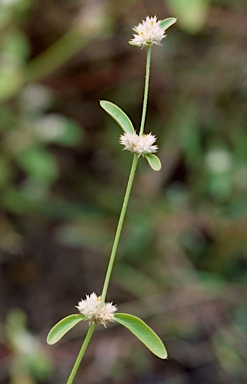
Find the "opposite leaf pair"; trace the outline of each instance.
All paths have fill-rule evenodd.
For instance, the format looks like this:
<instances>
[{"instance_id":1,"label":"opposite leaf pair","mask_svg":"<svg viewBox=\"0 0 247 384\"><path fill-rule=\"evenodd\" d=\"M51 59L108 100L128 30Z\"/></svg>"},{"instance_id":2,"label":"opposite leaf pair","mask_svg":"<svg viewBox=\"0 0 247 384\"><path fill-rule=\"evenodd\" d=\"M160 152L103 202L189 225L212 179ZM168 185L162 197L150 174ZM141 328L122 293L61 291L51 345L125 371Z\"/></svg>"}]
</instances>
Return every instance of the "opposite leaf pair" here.
<instances>
[{"instance_id":1,"label":"opposite leaf pair","mask_svg":"<svg viewBox=\"0 0 247 384\"><path fill-rule=\"evenodd\" d=\"M162 359L167 359L167 352L165 347L161 340L157 335L147 324L137 317L129 314L118 313L114 315L114 320L125 327L135 335L153 354ZM84 315L80 314L73 314L66 317L57 323L51 330L48 335L47 340L48 344L52 345L59 341L63 336L77 324L82 321L86 319Z\"/></svg>"}]
</instances>

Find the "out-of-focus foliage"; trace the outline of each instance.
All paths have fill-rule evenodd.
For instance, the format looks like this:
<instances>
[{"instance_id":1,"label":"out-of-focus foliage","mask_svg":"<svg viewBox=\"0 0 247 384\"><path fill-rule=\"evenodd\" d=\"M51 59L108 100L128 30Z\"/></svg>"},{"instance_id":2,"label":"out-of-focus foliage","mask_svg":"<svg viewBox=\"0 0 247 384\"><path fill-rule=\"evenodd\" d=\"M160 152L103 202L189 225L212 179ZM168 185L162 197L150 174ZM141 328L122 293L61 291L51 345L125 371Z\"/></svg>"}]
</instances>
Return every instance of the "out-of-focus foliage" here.
<instances>
[{"instance_id":1,"label":"out-of-focus foliage","mask_svg":"<svg viewBox=\"0 0 247 384\"><path fill-rule=\"evenodd\" d=\"M168 0L164 1L168 6L171 12L177 16L179 24L185 31L194 33L198 32L202 29L209 11L210 4L210 0Z\"/></svg>"},{"instance_id":2,"label":"out-of-focus foliage","mask_svg":"<svg viewBox=\"0 0 247 384\"><path fill-rule=\"evenodd\" d=\"M0 0L0 242L0 303L1 308L0 361L0 383L7 383L13 375L17 352L9 331L9 315L18 320L13 308L20 307L29 319L24 333L31 329L38 343L44 343L50 326L72 311L77 301L87 293L100 291L131 162L131 156L119 146L119 126L99 108L99 100L110 100L125 110L138 130L142 98L145 51L129 45L134 26L147 16L177 17L177 24L168 30L163 45L153 49L150 92L146 130L157 135L162 168L160 172L153 172L145 161L141 161L137 176L108 297L124 312L129 312L141 317L162 337L168 349L169 361L160 363L119 327L96 335L87 354L87 365L79 371L78 380L89 383L199 383L246 383L247 311L246 301L247 255L247 124L246 1L200 0L127 0L84 0L62 1ZM26 382L46 381L53 384L65 382L79 347L84 328L79 326L68 342L49 349L56 370L51 374L47 349L40 348L45 355L44 376L28 369L30 355L18 352Z\"/></svg>"},{"instance_id":3,"label":"out-of-focus foliage","mask_svg":"<svg viewBox=\"0 0 247 384\"><path fill-rule=\"evenodd\" d=\"M8 362L10 377L10 383L17 384L32 384L36 382L36 379L43 381L47 380L51 376L52 370L52 365L48 354L45 349L41 344L37 337L35 337L30 333L26 327L26 316L21 310L13 309L7 314L6 323L4 329L6 337L5 344L9 351Z\"/></svg>"}]
</instances>

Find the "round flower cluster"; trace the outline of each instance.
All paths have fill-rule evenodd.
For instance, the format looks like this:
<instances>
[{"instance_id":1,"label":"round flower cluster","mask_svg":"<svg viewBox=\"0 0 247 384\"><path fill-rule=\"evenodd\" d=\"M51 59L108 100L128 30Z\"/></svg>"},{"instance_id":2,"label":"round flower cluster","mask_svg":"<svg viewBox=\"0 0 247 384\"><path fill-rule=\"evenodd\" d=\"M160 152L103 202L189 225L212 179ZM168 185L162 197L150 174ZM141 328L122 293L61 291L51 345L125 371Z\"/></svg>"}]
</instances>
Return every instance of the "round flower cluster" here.
<instances>
[{"instance_id":1,"label":"round flower cluster","mask_svg":"<svg viewBox=\"0 0 247 384\"><path fill-rule=\"evenodd\" d=\"M156 145L152 145L154 144L156 140L156 136L155 136L150 133L146 135L147 134L144 134L140 136L138 134L134 133L126 133L120 136L120 144L124 145L125 146L124 150L128 150L134 153L137 153L139 157L140 155L144 156L147 154L153 153L157 151L158 150L158 146Z\"/></svg>"},{"instance_id":2,"label":"round flower cluster","mask_svg":"<svg viewBox=\"0 0 247 384\"><path fill-rule=\"evenodd\" d=\"M152 17L146 17L146 20L144 20L135 27L133 29L136 33L133 39L128 42L132 45L134 45L140 47L148 47L153 45L154 44L159 45L161 41L166 35L165 36L165 31L160 26L160 21L158 21L156 16Z\"/></svg>"},{"instance_id":3,"label":"round flower cluster","mask_svg":"<svg viewBox=\"0 0 247 384\"><path fill-rule=\"evenodd\" d=\"M100 296L98 296L94 293L93 293L89 295L86 295L86 299L79 301L77 306L76 307L79 311L79 312L85 316L85 320L89 320L90 323L93 323L98 324L98 323L102 324L106 327L107 322L114 321L114 313L116 312L117 308L116 306L111 303L103 303Z\"/></svg>"}]
</instances>

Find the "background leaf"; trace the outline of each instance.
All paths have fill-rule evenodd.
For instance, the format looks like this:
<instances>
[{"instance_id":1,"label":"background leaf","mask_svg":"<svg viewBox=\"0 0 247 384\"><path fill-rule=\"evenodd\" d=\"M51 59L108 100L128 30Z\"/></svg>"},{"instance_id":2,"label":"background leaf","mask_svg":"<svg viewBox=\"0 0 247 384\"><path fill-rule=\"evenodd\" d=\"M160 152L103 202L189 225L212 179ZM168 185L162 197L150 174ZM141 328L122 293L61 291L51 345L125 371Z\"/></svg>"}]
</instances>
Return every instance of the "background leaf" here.
<instances>
[{"instance_id":1,"label":"background leaf","mask_svg":"<svg viewBox=\"0 0 247 384\"><path fill-rule=\"evenodd\" d=\"M43 141L49 143L53 143L63 145L68 147L72 147L78 145L82 137L82 129L71 119L66 118L59 114L54 113L43 117L38 120L35 126L35 132L38 138Z\"/></svg>"},{"instance_id":2,"label":"background leaf","mask_svg":"<svg viewBox=\"0 0 247 384\"><path fill-rule=\"evenodd\" d=\"M173 14L177 17L179 25L185 30L191 33L198 32L203 27L209 7L209 0L166 0L165 2L168 6Z\"/></svg>"},{"instance_id":3,"label":"background leaf","mask_svg":"<svg viewBox=\"0 0 247 384\"><path fill-rule=\"evenodd\" d=\"M137 317L133 316L133 315L121 313L118 313L114 315L116 322L124 326L136 336L153 354L162 359L167 359L167 352L165 347L161 340L153 330L143 321Z\"/></svg>"},{"instance_id":4,"label":"background leaf","mask_svg":"<svg viewBox=\"0 0 247 384\"><path fill-rule=\"evenodd\" d=\"M32 178L37 180L44 185L48 185L55 181L59 173L58 166L55 157L49 152L44 148L36 146L26 149L18 154L17 160L22 169Z\"/></svg>"}]
</instances>

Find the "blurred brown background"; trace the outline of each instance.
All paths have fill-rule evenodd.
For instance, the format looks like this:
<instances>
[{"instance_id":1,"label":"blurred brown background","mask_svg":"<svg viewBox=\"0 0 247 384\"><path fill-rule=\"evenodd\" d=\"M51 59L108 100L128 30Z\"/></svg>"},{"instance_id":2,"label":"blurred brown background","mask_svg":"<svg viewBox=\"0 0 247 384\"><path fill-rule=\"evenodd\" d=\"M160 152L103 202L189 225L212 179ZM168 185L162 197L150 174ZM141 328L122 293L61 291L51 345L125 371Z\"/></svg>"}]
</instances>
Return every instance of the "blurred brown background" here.
<instances>
[{"instance_id":1,"label":"blurred brown background","mask_svg":"<svg viewBox=\"0 0 247 384\"><path fill-rule=\"evenodd\" d=\"M177 17L178 21L168 32L162 46L153 48L150 91L146 131L157 135L162 168L160 172L153 172L144 160L140 162L107 300L117 304L120 311L128 312L141 317L158 333L167 346L170 360L162 361L155 357L125 329L115 326L104 331L100 326L93 338L75 382L91 384L243 384L247 382L246 363L247 341L247 198L247 104L247 5L245 0L119 0L0 0L0 245L0 384L65 383L87 328L86 324L79 325L54 347L46 346L46 337L50 328L63 317L76 312L74 305L89 292L100 293L130 167L132 156L118 145L120 129L99 106L99 99L109 100L119 105L132 119L137 129L140 121L145 65L145 51L129 45L134 26L147 16Z\"/></svg>"}]
</instances>

